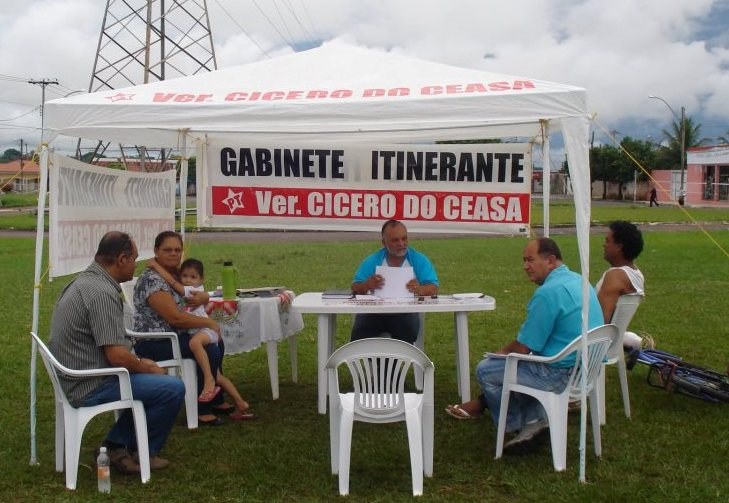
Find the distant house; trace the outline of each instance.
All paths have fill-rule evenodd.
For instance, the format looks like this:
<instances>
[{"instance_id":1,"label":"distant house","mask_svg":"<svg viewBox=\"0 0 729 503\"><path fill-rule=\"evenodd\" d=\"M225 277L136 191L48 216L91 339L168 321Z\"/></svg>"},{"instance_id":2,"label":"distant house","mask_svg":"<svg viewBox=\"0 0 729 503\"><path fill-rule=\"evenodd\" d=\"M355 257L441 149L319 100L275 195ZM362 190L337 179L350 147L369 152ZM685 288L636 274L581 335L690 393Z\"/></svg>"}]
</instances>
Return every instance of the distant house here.
<instances>
[{"instance_id":1,"label":"distant house","mask_svg":"<svg viewBox=\"0 0 729 503\"><path fill-rule=\"evenodd\" d=\"M27 160L16 160L8 163L0 163L0 187L8 187L12 186L14 191L23 192L30 192L38 190L40 179L40 166L35 162Z\"/></svg>"},{"instance_id":2,"label":"distant house","mask_svg":"<svg viewBox=\"0 0 729 503\"><path fill-rule=\"evenodd\" d=\"M5 187L9 187L18 192L31 192L39 190L40 174L40 167L36 162L28 160L22 160L22 167L20 159L7 163L0 163L0 188ZM149 172L156 172L165 171L176 168L178 161L174 159L167 159L164 164L158 160L148 160L143 163L136 159L127 159L127 165L129 170L138 172L142 171ZM123 169L123 164L121 160L117 158L103 158L94 164L105 167L115 167Z\"/></svg>"},{"instance_id":3,"label":"distant house","mask_svg":"<svg viewBox=\"0 0 729 503\"><path fill-rule=\"evenodd\" d=\"M689 205L729 206L729 145L719 145L721 146L693 147L688 149L687 154L686 170L684 174L684 189L686 194L685 202ZM681 170L655 170L651 173L661 189L667 190L677 201L680 192L681 184ZM659 201L662 193L659 189Z\"/></svg>"},{"instance_id":4,"label":"distant house","mask_svg":"<svg viewBox=\"0 0 729 503\"><path fill-rule=\"evenodd\" d=\"M571 187L569 177L564 173L552 171L549 175L550 183L550 194L554 197L571 195ZM543 168L540 166L533 166L532 170L531 193L535 195L544 194L544 177Z\"/></svg>"}]
</instances>

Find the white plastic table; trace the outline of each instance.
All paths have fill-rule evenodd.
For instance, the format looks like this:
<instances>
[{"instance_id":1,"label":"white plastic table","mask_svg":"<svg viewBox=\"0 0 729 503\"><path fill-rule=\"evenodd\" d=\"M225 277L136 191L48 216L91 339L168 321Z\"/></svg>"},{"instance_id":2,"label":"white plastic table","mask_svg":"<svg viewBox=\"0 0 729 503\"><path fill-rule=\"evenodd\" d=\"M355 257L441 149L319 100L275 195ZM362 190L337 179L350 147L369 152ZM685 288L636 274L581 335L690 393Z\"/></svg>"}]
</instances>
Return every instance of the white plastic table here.
<instances>
[{"instance_id":1,"label":"white plastic table","mask_svg":"<svg viewBox=\"0 0 729 503\"><path fill-rule=\"evenodd\" d=\"M470 384L468 332L468 313L474 311L487 311L495 309L495 298L488 296L478 298L456 299L446 296L421 302L406 300L372 302L351 300L323 300L320 292L307 292L296 297L291 306L302 314L318 314L317 337L318 413L326 414L327 383L325 366L329 357L333 352L336 328L336 314L379 313L410 313L453 312L455 325L456 363L459 393L463 402L470 399Z\"/></svg>"}]
</instances>

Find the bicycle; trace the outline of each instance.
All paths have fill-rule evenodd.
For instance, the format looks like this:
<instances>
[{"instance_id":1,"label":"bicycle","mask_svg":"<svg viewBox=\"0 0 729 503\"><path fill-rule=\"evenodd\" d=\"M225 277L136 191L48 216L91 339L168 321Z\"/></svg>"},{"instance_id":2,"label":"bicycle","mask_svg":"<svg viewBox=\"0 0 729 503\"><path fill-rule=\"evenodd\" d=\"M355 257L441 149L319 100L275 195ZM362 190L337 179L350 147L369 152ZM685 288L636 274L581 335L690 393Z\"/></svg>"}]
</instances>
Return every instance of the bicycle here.
<instances>
[{"instance_id":1,"label":"bicycle","mask_svg":"<svg viewBox=\"0 0 729 503\"><path fill-rule=\"evenodd\" d=\"M680 357L657 349L642 349L631 352L626 358L626 365L628 369L632 369L636 363L641 363L649 366L647 381L649 385L680 393L714 403L720 403L729 402L729 376L717 372L685 361Z\"/></svg>"}]
</instances>

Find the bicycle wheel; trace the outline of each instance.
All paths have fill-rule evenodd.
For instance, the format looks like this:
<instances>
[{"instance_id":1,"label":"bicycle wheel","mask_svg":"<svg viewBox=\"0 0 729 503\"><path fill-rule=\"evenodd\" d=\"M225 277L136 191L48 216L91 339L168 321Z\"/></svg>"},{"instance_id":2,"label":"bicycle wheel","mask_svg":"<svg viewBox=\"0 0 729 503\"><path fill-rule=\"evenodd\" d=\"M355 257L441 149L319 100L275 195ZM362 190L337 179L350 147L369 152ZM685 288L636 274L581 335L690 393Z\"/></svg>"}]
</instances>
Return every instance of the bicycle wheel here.
<instances>
[{"instance_id":1,"label":"bicycle wheel","mask_svg":"<svg viewBox=\"0 0 729 503\"><path fill-rule=\"evenodd\" d=\"M678 391L695 397L714 402L729 402L729 391L721 389L719 383L713 382L696 375L693 375L685 371L677 371L671 378L674 388Z\"/></svg>"}]
</instances>

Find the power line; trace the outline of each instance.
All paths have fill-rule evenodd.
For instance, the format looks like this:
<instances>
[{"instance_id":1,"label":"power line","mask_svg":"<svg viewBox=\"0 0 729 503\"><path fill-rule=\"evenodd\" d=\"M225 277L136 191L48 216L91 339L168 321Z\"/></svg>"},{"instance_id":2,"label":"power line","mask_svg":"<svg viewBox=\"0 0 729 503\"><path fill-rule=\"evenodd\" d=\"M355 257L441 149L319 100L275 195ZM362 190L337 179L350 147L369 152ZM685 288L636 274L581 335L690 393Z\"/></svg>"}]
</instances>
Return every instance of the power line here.
<instances>
[{"instance_id":1,"label":"power line","mask_svg":"<svg viewBox=\"0 0 729 503\"><path fill-rule=\"evenodd\" d=\"M294 36L293 35L288 27L288 26L279 8L278 4L279 3L274 0L273 4L280 19L282 23L284 28L288 34L291 40L292 41L290 45L293 45Z\"/></svg>"},{"instance_id":2,"label":"power line","mask_svg":"<svg viewBox=\"0 0 729 503\"><path fill-rule=\"evenodd\" d=\"M0 103L6 103L15 105L19 105L23 106L32 107L37 106L32 104L19 102L4 100L0 100ZM26 83L26 81L22 81L25 83Z\"/></svg>"},{"instance_id":3,"label":"power line","mask_svg":"<svg viewBox=\"0 0 729 503\"><path fill-rule=\"evenodd\" d=\"M301 28L304 35L313 46L317 43L314 38L309 32L300 20L292 6L290 0L282 0L288 9L291 13L297 23Z\"/></svg>"},{"instance_id":4,"label":"power line","mask_svg":"<svg viewBox=\"0 0 729 503\"><path fill-rule=\"evenodd\" d=\"M8 119L0 119L0 122L6 122L13 121L28 115L37 111L40 107L37 106L25 113L15 117Z\"/></svg>"},{"instance_id":5,"label":"power line","mask_svg":"<svg viewBox=\"0 0 729 503\"><path fill-rule=\"evenodd\" d=\"M27 80L27 78L20 77L8 75L0 74L0 80L2 80L14 82L21 82L25 83Z\"/></svg>"},{"instance_id":6,"label":"power line","mask_svg":"<svg viewBox=\"0 0 729 503\"><path fill-rule=\"evenodd\" d=\"M300 0L300 2L305 14L308 19L314 35L318 34L319 32L316 28L307 8L304 0Z\"/></svg>"},{"instance_id":7,"label":"power line","mask_svg":"<svg viewBox=\"0 0 729 503\"><path fill-rule=\"evenodd\" d=\"M213 0L228 17L248 38L266 57L271 58L271 55L257 43L250 33L247 32L241 25L221 4L218 0Z\"/></svg>"},{"instance_id":8,"label":"power line","mask_svg":"<svg viewBox=\"0 0 729 503\"><path fill-rule=\"evenodd\" d=\"M289 47L293 47L293 43L287 40L285 36L281 32L274 24L271 20L261 8L256 1L257 0L252 0L252 2L257 9L264 17L268 22L271 27L278 33L281 38Z\"/></svg>"}]
</instances>

